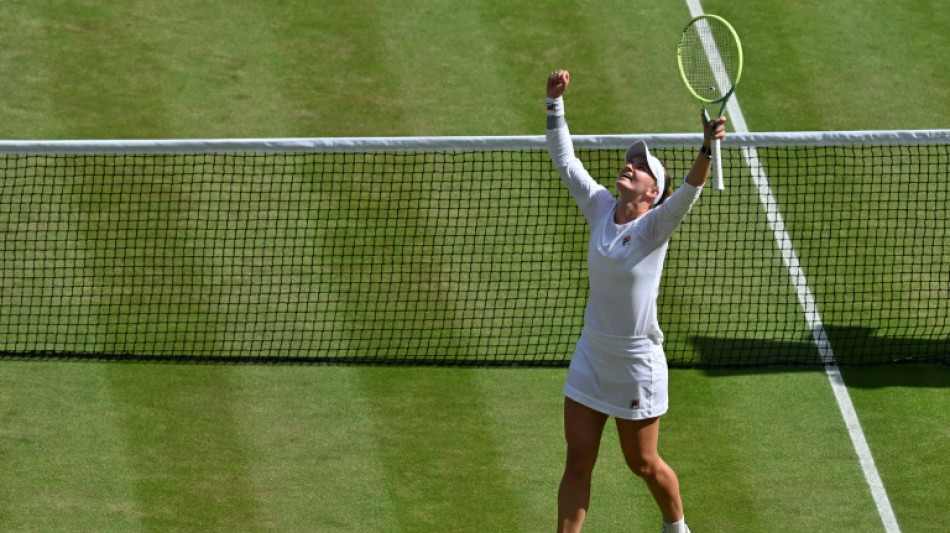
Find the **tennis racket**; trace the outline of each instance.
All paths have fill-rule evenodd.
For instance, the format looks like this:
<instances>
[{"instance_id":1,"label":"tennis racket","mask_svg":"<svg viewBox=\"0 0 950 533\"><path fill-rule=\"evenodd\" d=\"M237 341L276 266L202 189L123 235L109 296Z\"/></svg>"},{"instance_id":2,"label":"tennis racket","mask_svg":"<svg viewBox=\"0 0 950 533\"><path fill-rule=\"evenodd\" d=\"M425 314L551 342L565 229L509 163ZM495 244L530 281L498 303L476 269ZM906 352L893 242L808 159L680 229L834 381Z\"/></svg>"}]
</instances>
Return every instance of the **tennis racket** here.
<instances>
[{"instance_id":1,"label":"tennis racket","mask_svg":"<svg viewBox=\"0 0 950 533\"><path fill-rule=\"evenodd\" d=\"M707 105L721 104L717 117L721 116L740 79L743 62L743 55L740 40L734 28L722 17L707 14L696 17L689 22L682 34L677 51L679 69L682 79L693 96L700 101L704 117L707 123L711 120L707 109ZM712 168L714 188L718 190L724 189L722 173L721 144L720 139L714 139L712 150L713 163Z\"/></svg>"}]
</instances>

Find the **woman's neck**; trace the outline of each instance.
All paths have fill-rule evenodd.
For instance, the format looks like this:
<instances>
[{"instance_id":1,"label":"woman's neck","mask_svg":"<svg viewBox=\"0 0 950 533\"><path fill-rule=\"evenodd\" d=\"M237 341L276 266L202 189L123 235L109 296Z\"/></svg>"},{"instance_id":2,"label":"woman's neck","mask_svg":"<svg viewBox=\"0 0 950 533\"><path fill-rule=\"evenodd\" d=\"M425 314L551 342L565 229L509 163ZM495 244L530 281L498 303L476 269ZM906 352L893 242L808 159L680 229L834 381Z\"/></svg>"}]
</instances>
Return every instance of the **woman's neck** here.
<instances>
[{"instance_id":1,"label":"woman's neck","mask_svg":"<svg viewBox=\"0 0 950 533\"><path fill-rule=\"evenodd\" d=\"M649 206L644 202L627 201L629 202L618 202L614 215L614 222L617 224L626 224L641 217L649 211Z\"/></svg>"}]
</instances>

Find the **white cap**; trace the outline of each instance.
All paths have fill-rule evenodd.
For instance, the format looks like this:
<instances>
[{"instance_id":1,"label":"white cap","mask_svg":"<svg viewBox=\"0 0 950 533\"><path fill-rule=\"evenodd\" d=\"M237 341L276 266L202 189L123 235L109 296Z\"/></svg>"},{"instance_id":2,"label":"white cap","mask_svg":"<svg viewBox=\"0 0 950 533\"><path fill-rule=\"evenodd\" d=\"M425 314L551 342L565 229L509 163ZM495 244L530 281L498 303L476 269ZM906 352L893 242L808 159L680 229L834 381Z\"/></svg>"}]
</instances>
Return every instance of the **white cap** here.
<instances>
[{"instance_id":1,"label":"white cap","mask_svg":"<svg viewBox=\"0 0 950 533\"><path fill-rule=\"evenodd\" d=\"M639 156L645 157L652 175L655 179L660 192L653 202L654 207L662 198L665 188L665 178L666 174L665 169L660 161L650 153L646 143L641 140L633 143L626 151L625 162L631 161L634 157Z\"/></svg>"}]
</instances>

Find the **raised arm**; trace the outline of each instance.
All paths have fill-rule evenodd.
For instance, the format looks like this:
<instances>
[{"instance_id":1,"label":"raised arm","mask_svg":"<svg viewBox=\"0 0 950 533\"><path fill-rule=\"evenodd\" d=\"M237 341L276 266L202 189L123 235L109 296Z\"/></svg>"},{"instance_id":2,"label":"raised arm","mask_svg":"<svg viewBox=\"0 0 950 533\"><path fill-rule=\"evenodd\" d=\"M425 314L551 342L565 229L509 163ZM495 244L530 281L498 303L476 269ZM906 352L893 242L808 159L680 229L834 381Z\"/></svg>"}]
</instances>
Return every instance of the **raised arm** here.
<instances>
[{"instance_id":1,"label":"raised arm","mask_svg":"<svg viewBox=\"0 0 950 533\"><path fill-rule=\"evenodd\" d=\"M547 146L550 157L568 190L588 220L592 220L599 207L614 203L613 197L607 190L591 177L581 161L575 156L572 140L565 116L563 95L569 83L570 75L566 70L558 70L548 75L546 91L547 123L546 134Z\"/></svg>"},{"instance_id":2,"label":"raised arm","mask_svg":"<svg viewBox=\"0 0 950 533\"><path fill-rule=\"evenodd\" d=\"M547 134L549 153L555 166L559 169L565 168L575 160L573 146L564 114L564 106L563 95L570 81L570 75L568 71L562 69L551 73L548 77L546 87Z\"/></svg>"},{"instance_id":3,"label":"raised arm","mask_svg":"<svg viewBox=\"0 0 950 533\"><path fill-rule=\"evenodd\" d=\"M698 187L703 185L706 181L710 172L712 164L711 153L711 147L712 139L717 138L721 140L725 138L725 125L726 119L723 115L715 119L711 119L707 124L704 117L702 119L704 138L701 150L697 156L691 169L686 177L685 181L690 184Z\"/></svg>"}]
</instances>

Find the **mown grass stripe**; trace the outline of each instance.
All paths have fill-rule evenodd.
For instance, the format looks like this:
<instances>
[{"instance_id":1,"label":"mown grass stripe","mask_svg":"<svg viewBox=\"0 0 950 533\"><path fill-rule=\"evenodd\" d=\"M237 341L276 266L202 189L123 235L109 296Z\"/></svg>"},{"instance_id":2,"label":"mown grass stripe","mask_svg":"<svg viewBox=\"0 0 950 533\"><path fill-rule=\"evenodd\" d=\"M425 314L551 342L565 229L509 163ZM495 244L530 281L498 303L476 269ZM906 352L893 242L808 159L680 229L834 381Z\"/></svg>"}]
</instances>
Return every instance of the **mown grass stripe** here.
<instances>
[{"instance_id":1,"label":"mown grass stripe","mask_svg":"<svg viewBox=\"0 0 950 533\"><path fill-rule=\"evenodd\" d=\"M141 502L137 497L134 484L128 476L132 464L125 452L121 421L109 389L109 369L106 365L92 364L4 361L0 366L0 531L137 531L141 526Z\"/></svg>"},{"instance_id":2,"label":"mown grass stripe","mask_svg":"<svg viewBox=\"0 0 950 533\"><path fill-rule=\"evenodd\" d=\"M247 444L238 430L238 414L247 407L238 401L232 374L237 370L228 366L118 364L107 367L108 385L123 443L123 455L130 468L121 476L134 487L140 521L144 530L179 531L253 531L262 529L258 519L260 503L250 471Z\"/></svg>"},{"instance_id":3,"label":"mown grass stripe","mask_svg":"<svg viewBox=\"0 0 950 533\"><path fill-rule=\"evenodd\" d=\"M450 523L452 531L527 531L536 529L539 524L525 523L515 504L520 499L512 487L511 472L499 461L502 451L487 405L494 399L486 398L478 382L478 370L466 369L393 368L389 369L360 368L358 372L363 397L370 405L374 427L372 435L380 454L374 461L384 467L384 478L395 508L398 531L443 531Z\"/></svg>"}]
</instances>

